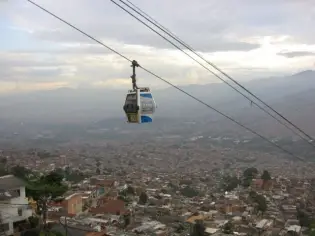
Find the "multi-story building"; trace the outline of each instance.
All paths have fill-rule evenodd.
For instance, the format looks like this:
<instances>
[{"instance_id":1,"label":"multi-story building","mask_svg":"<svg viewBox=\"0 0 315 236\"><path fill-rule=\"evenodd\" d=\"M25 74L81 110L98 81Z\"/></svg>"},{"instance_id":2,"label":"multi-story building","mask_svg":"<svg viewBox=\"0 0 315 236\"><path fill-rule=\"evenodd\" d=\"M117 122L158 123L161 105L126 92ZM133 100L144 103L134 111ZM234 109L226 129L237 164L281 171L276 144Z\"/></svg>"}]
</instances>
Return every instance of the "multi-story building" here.
<instances>
[{"instance_id":1,"label":"multi-story building","mask_svg":"<svg viewBox=\"0 0 315 236\"><path fill-rule=\"evenodd\" d=\"M22 222L28 219L28 217L32 216L32 209L29 207L25 192L25 183L21 180L12 175L0 176L0 214L3 226L5 230L6 235L13 235L14 231L14 227L17 223Z\"/></svg>"}]
</instances>

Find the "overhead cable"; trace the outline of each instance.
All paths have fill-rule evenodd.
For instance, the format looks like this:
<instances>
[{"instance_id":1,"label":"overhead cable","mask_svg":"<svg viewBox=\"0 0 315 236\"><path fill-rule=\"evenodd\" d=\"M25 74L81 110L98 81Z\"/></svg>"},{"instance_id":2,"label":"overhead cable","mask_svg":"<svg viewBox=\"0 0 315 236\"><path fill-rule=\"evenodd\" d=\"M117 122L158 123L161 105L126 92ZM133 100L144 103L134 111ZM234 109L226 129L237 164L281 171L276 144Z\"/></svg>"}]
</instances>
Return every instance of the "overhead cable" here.
<instances>
[{"instance_id":1,"label":"overhead cable","mask_svg":"<svg viewBox=\"0 0 315 236\"><path fill-rule=\"evenodd\" d=\"M279 145L271 141L267 138L250 128L237 121L231 117L227 115L198 98L175 85L165 79L164 79L153 72L140 65L139 67L141 68L148 73L166 83L172 87L183 93L212 110L218 113L227 119L235 123L241 127L256 135L264 140L270 144L276 147L285 153L289 155L302 161L304 161L304 159L283 148ZM70 23L64 20L53 13L34 2L35 1L29 0L25 0L42 10L59 20L91 39L96 42L113 52L130 62L132 62L132 60L108 46L98 40L92 36L81 30L77 27Z\"/></svg>"},{"instance_id":2,"label":"overhead cable","mask_svg":"<svg viewBox=\"0 0 315 236\"><path fill-rule=\"evenodd\" d=\"M174 34L168 29L151 17L130 1L126 0L129 3L127 3L122 0L117 0L119 1L131 9L139 15L161 30L186 48L191 52L200 58L208 64L220 72L225 76L244 90L279 116L285 121L283 121L277 117L253 100L232 85L217 74L212 71L193 57L186 52L173 42L147 24L125 8L113 0L110 1L126 12L134 18L168 42L181 51L201 66L241 95L255 105L261 110L276 120L276 121L284 126L309 144L315 149L315 145L313 142L313 138L300 128L294 124L270 106L263 101L258 97L242 85L220 69L215 65L207 60L190 46ZM305 138L301 133L305 135L308 139ZM295 128L294 129L287 124L289 124ZM287 123L283 122L286 121ZM297 129L298 131L294 130Z\"/></svg>"}]
</instances>

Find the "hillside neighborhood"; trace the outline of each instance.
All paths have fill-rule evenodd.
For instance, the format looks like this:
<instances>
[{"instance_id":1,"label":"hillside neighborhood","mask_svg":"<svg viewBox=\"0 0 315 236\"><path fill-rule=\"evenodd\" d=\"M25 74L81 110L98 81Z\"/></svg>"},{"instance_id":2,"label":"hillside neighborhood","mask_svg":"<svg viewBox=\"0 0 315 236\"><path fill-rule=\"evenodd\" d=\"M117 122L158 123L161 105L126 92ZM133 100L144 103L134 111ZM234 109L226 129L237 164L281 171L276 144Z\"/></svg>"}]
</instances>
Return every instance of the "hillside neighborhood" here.
<instances>
[{"instance_id":1,"label":"hillside neighborhood","mask_svg":"<svg viewBox=\"0 0 315 236\"><path fill-rule=\"evenodd\" d=\"M0 203L2 226L7 235L29 235L30 231L37 235L39 231L53 233L57 235L113 236L120 235L152 235L163 236L190 235L194 236L205 235L310 235L314 220L315 204L314 179L302 179L280 176L271 176L267 170L259 171L253 167L248 168L241 173L224 175L217 171L204 171L200 173L180 174L157 171L153 172L141 172L131 169L123 174L114 170L111 174L94 174L87 177L82 174L75 177L70 167L63 162L63 166L44 172L34 172L30 169L18 166L11 167L12 173L0 177L0 184L1 194ZM60 156L61 161L66 157Z\"/></svg>"}]
</instances>

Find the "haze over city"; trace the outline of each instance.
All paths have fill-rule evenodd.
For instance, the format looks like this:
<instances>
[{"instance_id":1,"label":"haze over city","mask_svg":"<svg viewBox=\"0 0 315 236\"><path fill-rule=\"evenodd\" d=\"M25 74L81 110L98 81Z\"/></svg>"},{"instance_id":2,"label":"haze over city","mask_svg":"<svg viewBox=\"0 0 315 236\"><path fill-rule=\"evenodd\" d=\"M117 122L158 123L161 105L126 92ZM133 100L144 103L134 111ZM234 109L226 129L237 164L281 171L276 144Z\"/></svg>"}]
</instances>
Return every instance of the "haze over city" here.
<instances>
[{"instance_id":1,"label":"haze over city","mask_svg":"<svg viewBox=\"0 0 315 236\"><path fill-rule=\"evenodd\" d=\"M41 236L134 236L138 235L173 236L218 236L231 235L254 236L315 236L315 125L315 5L313 0L273 0L259 1L249 0L193 1L167 0L9 0L0 3L0 235ZM193 48L189 50L179 43L180 51L115 4L131 11L127 4L135 4ZM136 68L137 85L151 89L133 89L131 59L142 65ZM221 74L193 52L200 55L228 75ZM217 73L228 84L224 83L205 68ZM207 68L201 66L184 53L190 55ZM81 32L70 27L63 20L77 27ZM163 36L172 40L167 34L162 32Z\"/></svg>"}]
</instances>

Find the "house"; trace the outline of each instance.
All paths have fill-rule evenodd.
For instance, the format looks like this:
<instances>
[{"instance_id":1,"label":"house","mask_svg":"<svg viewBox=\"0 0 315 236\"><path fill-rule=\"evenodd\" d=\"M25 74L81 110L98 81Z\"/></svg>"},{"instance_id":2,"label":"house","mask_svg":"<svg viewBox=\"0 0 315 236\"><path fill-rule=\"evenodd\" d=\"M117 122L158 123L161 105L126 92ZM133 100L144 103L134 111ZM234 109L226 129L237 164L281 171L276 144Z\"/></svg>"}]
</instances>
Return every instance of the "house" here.
<instances>
[{"instance_id":1,"label":"house","mask_svg":"<svg viewBox=\"0 0 315 236\"><path fill-rule=\"evenodd\" d=\"M22 222L28 219L28 217L32 216L32 209L29 207L25 192L25 184L23 181L12 175L0 176L0 214L4 227L6 235L13 235L14 231L14 226L20 222Z\"/></svg>"},{"instance_id":2,"label":"house","mask_svg":"<svg viewBox=\"0 0 315 236\"><path fill-rule=\"evenodd\" d=\"M107 188L111 188L118 185L117 181L113 180L104 179L100 178L92 177L90 180L90 184L93 185L97 185L102 186Z\"/></svg>"},{"instance_id":3,"label":"house","mask_svg":"<svg viewBox=\"0 0 315 236\"><path fill-rule=\"evenodd\" d=\"M48 217L52 219L58 218L61 216L74 216L82 212L83 210L83 202L82 195L79 193L72 193L64 198L61 202L52 202L49 204L48 213Z\"/></svg>"},{"instance_id":4,"label":"house","mask_svg":"<svg viewBox=\"0 0 315 236\"><path fill-rule=\"evenodd\" d=\"M273 180L268 180L264 181L263 179L253 179L251 184L251 188L255 190L264 190L268 191L272 189L273 185Z\"/></svg>"},{"instance_id":5,"label":"house","mask_svg":"<svg viewBox=\"0 0 315 236\"><path fill-rule=\"evenodd\" d=\"M92 192L94 198L96 198L104 195L109 193L115 189L118 185L118 182L114 180L110 180L104 179L97 177L92 177L90 180L90 185Z\"/></svg>"},{"instance_id":6,"label":"house","mask_svg":"<svg viewBox=\"0 0 315 236\"><path fill-rule=\"evenodd\" d=\"M116 198L114 197L109 197L111 196L107 197L103 197L98 199L97 202L97 206L100 206L105 204L109 201L112 200L116 200Z\"/></svg>"},{"instance_id":7,"label":"house","mask_svg":"<svg viewBox=\"0 0 315 236\"><path fill-rule=\"evenodd\" d=\"M82 212L83 203L82 202L82 195L78 193L74 193L66 197L65 198L62 203L62 205L66 211L68 215L76 215Z\"/></svg>"},{"instance_id":8,"label":"house","mask_svg":"<svg viewBox=\"0 0 315 236\"><path fill-rule=\"evenodd\" d=\"M123 201L119 200L109 200L105 202L104 202L97 207L95 208L91 208L90 211L93 214L106 214L121 215L125 213L126 213L125 203Z\"/></svg>"}]
</instances>

